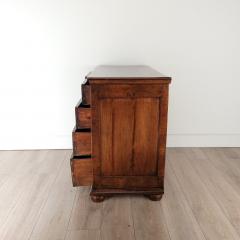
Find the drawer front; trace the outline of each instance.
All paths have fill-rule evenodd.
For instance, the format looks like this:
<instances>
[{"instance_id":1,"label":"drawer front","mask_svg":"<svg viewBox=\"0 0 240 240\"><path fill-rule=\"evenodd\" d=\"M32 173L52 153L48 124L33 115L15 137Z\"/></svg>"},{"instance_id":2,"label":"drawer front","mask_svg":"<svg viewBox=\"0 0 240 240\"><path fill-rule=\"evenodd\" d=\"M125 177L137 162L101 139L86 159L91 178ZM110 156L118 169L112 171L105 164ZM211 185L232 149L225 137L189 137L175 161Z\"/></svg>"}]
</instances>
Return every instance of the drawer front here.
<instances>
[{"instance_id":1,"label":"drawer front","mask_svg":"<svg viewBox=\"0 0 240 240\"><path fill-rule=\"evenodd\" d=\"M76 122L76 126L78 129L87 128L91 128L91 108L89 107L83 107L85 106L81 104L75 108Z\"/></svg>"},{"instance_id":2,"label":"drawer front","mask_svg":"<svg viewBox=\"0 0 240 240\"><path fill-rule=\"evenodd\" d=\"M91 133L88 128L86 131L78 130L74 130L72 134L73 142L73 154L74 156L89 155L91 154Z\"/></svg>"},{"instance_id":3,"label":"drawer front","mask_svg":"<svg viewBox=\"0 0 240 240\"><path fill-rule=\"evenodd\" d=\"M91 89L90 85L82 84L82 104L86 105L90 105L91 103Z\"/></svg>"},{"instance_id":4,"label":"drawer front","mask_svg":"<svg viewBox=\"0 0 240 240\"><path fill-rule=\"evenodd\" d=\"M71 166L72 178L73 186L87 186L92 185L93 181L93 167L92 160L89 156L89 158L82 158L84 159L73 157L71 160Z\"/></svg>"}]
</instances>

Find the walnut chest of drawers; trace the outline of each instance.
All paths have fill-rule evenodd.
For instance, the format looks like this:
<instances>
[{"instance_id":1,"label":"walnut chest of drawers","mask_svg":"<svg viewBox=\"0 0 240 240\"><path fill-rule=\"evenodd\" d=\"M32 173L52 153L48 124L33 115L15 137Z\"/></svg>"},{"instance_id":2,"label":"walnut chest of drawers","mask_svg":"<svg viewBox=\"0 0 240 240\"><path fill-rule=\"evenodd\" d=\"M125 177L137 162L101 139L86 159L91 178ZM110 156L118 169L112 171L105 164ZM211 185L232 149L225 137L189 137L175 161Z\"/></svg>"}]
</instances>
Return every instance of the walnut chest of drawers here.
<instances>
[{"instance_id":1,"label":"walnut chest of drawers","mask_svg":"<svg viewBox=\"0 0 240 240\"><path fill-rule=\"evenodd\" d=\"M71 160L71 166L73 186L92 185L90 194L93 201L103 201L105 197L120 194L142 194L148 197L152 200L160 200L164 190L164 175L166 146L167 124L168 96L168 90L171 78L164 76L151 68L146 66L99 66L92 72L86 76L86 83L82 85L82 101L75 107L76 119L76 126L72 134L73 142L73 154Z\"/></svg>"}]
</instances>

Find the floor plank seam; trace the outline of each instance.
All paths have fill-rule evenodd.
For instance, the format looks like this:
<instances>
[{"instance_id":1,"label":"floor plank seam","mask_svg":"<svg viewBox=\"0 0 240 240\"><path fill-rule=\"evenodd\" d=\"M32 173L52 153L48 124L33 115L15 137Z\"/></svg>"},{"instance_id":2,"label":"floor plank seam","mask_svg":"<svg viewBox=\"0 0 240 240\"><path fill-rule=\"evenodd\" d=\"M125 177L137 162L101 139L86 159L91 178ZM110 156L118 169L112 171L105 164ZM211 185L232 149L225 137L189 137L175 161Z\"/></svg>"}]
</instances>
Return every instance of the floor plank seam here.
<instances>
[{"instance_id":1,"label":"floor plank seam","mask_svg":"<svg viewBox=\"0 0 240 240\"><path fill-rule=\"evenodd\" d=\"M163 197L162 199L159 203L161 209L162 207L163 220L164 226L165 224L165 228L167 231L167 235L168 233L169 240L172 240L172 238L170 234L169 228L167 222L164 212L163 207L161 201L165 200L164 199Z\"/></svg>"},{"instance_id":2,"label":"floor plank seam","mask_svg":"<svg viewBox=\"0 0 240 240\"><path fill-rule=\"evenodd\" d=\"M198 226L201 231L203 236L204 236L205 240L211 240L207 238L206 235L203 230L201 226L194 213L193 208L192 210L190 203L189 205L189 200L187 198L185 194L185 192L180 182L178 177L177 176L173 167L171 163L169 164L172 169L174 175L177 180L178 183L182 193L183 193L183 196L186 202L189 206L190 209L192 213L193 218L194 216L195 221L198 225Z\"/></svg>"},{"instance_id":3,"label":"floor plank seam","mask_svg":"<svg viewBox=\"0 0 240 240\"><path fill-rule=\"evenodd\" d=\"M240 235L236 229L236 228L232 223L228 216L226 214L225 210L224 210L219 202L219 201L215 196L209 189L205 181L203 181L203 183L211 196L215 201L222 213L228 221L235 231L236 233L239 237L240 239ZM222 173L211 163L213 162L209 161L212 166L213 167L214 167L216 171L217 169L217 172ZM195 170L195 171L199 178L200 178L198 171ZM191 162L188 156L187 155L188 160L190 163L191 165ZM207 158L209 160L209 157L206 155L205 155ZM217 186L214 183L212 184L215 186ZM233 190L236 192L234 188ZM237 195L239 195L238 192Z\"/></svg>"},{"instance_id":4,"label":"floor plank seam","mask_svg":"<svg viewBox=\"0 0 240 240\"><path fill-rule=\"evenodd\" d=\"M101 211L101 217L99 229L100 235L100 240L102 240L103 239L102 232L103 216L103 211L104 207L103 209L103 204L102 202Z\"/></svg>"},{"instance_id":5,"label":"floor plank seam","mask_svg":"<svg viewBox=\"0 0 240 240\"><path fill-rule=\"evenodd\" d=\"M8 220L12 212L13 212L22 196L23 196L24 192L22 191L19 195L16 201L13 205L9 210L7 214L7 217L5 218L5 222L6 224ZM6 225L4 224L2 224L0 228L0 230ZM27 157L26 156L26 153L24 151L23 156ZM12 175L11 173L10 175Z\"/></svg>"},{"instance_id":6,"label":"floor plank seam","mask_svg":"<svg viewBox=\"0 0 240 240\"><path fill-rule=\"evenodd\" d=\"M215 169L217 169L215 170L221 174L221 172L212 161L208 155L209 154L207 154L204 152L203 152L206 157L209 161L210 163L214 168ZM226 182L230 185L231 185L235 192L235 194L236 192L239 197L240 195L240 191L237 191L235 187L234 188L234 184L233 186L230 180L229 182L229 179L225 179ZM240 169L237 169L238 173L239 171L239 177L240 175ZM234 172L232 171L230 172L234 174Z\"/></svg>"},{"instance_id":7,"label":"floor plank seam","mask_svg":"<svg viewBox=\"0 0 240 240\"><path fill-rule=\"evenodd\" d=\"M67 151L65 154L66 156L62 158L61 164L60 164L55 177L50 187L49 188L48 195L47 193L46 199L43 203L40 210L37 218L31 232L29 237L28 240L31 240L32 235L36 227L41 215L42 211L44 208L49 198L51 191L52 185L53 187L60 173L62 167L64 163L64 162L68 156Z\"/></svg>"},{"instance_id":8,"label":"floor plank seam","mask_svg":"<svg viewBox=\"0 0 240 240\"><path fill-rule=\"evenodd\" d=\"M131 215L133 227L134 239L137 240L136 237L135 229L134 220L132 206L132 199L130 199L130 205Z\"/></svg>"},{"instance_id":9,"label":"floor plank seam","mask_svg":"<svg viewBox=\"0 0 240 240\"><path fill-rule=\"evenodd\" d=\"M78 195L76 190L75 194L74 199L70 213L68 222L65 235L64 238L64 240L66 239L69 229L69 225L70 225L71 218L73 211L75 203L76 200L77 202Z\"/></svg>"}]
</instances>

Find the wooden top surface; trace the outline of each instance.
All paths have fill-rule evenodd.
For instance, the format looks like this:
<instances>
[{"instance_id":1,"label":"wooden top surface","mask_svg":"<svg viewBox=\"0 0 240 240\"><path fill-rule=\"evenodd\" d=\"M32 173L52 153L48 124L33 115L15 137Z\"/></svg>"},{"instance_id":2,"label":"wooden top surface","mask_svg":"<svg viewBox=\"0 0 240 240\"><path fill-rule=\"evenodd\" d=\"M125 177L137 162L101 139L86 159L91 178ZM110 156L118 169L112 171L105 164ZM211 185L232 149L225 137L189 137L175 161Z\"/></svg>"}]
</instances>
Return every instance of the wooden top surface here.
<instances>
[{"instance_id":1,"label":"wooden top surface","mask_svg":"<svg viewBox=\"0 0 240 240\"><path fill-rule=\"evenodd\" d=\"M123 79L130 80L135 80L133 79L140 80L164 80L170 82L172 78L165 76L157 71L148 66L141 65L137 66L138 65L123 66L103 65L97 67L85 77L89 80L97 79L100 80L125 80Z\"/></svg>"}]
</instances>

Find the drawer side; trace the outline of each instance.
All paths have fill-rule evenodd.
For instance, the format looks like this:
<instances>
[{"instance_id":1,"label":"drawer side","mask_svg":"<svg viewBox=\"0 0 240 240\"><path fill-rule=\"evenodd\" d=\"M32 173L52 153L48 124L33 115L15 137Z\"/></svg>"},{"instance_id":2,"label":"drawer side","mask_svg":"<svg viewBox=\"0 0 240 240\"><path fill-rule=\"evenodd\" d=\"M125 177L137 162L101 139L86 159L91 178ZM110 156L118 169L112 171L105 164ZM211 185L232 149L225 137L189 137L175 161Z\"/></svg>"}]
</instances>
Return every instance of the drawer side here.
<instances>
[{"instance_id":1,"label":"drawer side","mask_svg":"<svg viewBox=\"0 0 240 240\"><path fill-rule=\"evenodd\" d=\"M78 157L72 157L70 161L71 163L71 169L73 186L88 186L92 184L93 180L93 167L92 160L90 156L86 156L88 157L76 158Z\"/></svg>"}]
</instances>

